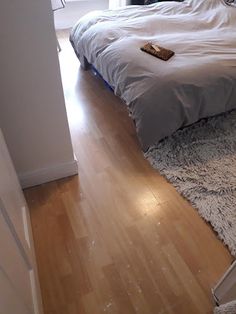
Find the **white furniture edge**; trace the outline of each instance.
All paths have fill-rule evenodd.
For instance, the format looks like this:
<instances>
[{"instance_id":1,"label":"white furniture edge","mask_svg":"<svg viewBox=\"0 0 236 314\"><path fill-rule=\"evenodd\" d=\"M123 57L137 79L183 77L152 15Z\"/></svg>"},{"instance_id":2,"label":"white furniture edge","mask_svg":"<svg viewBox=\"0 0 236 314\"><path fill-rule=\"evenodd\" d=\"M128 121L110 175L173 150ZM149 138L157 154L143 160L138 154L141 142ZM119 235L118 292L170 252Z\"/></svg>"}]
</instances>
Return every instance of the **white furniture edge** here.
<instances>
[{"instance_id":1,"label":"white furniture edge","mask_svg":"<svg viewBox=\"0 0 236 314\"><path fill-rule=\"evenodd\" d=\"M78 167L76 158L72 161L63 163L49 167L40 169L30 172L22 173L18 174L18 175L22 188L32 187L33 186L38 185L55 180L74 175L78 174Z\"/></svg>"},{"instance_id":2,"label":"white furniture edge","mask_svg":"<svg viewBox=\"0 0 236 314\"><path fill-rule=\"evenodd\" d=\"M235 274L236 263L235 259L230 266L224 274L220 279L217 284L213 287L212 292L214 299L217 304L223 304L229 302L234 300L228 300L227 298L227 294L231 288L235 285L235 275L234 275L233 277L233 273Z\"/></svg>"},{"instance_id":3,"label":"white furniture edge","mask_svg":"<svg viewBox=\"0 0 236 314\"><path fill-rule=\"evenodd\" d=\"M0 161L2 166L1 169L1 177L0 205L1 221L7 228L8 237L5 237L16 245L9 250L10 243L4 242L8 250L2 249L1 261L8 256L9 252L15 249L19 253L14 257L19 256L24 261L25 269L29 274L25 276L26 281L21 282L20 286L23 290L30 288L32 295L32 303L34 311L32 314L44 314L40 285L38 277L38 271L31 225L29 210L17 178L15 170L4 139L2 132L0 128ZM15 283L22 279L23 273L18 277L17 273L21 271L22 273L22 267L18 269L17 266L17 260L11 260L8 258L7 263L18 270L16 273L12 272L12 268L6 269L2 268L3 264L1 262L1 273L5 273L5 277L9 282L11 287L15 294L16 299L22 300L21 299L19 292L19 284L17 290ZM10 297L9 290L6 290L6 301L5 306L12 304L16 301ZM12 310L9 312L7 307L2 308L3 304L0 304L0 313L6 313L13 314ZM24 305L29 309L26 299L22 299ZM1 288L5 291L6 287L2 281L1 284ZM23 312L19 309L13 313L21 313ZM29 286L25 285L28 277ZM4 239L3 235L7 233L1 233L1 237Z\"/></svg>"}]
</instances>

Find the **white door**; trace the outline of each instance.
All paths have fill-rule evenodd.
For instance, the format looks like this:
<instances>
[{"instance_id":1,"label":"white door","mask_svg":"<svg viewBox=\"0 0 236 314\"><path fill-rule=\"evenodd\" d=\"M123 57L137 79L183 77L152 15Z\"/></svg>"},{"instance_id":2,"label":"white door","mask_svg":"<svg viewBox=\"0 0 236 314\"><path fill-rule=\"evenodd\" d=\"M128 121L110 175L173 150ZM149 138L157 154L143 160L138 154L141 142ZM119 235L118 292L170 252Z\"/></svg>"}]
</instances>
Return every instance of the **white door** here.
<instances>
[{"instance_id":1,"label":"white door","mask_svg":"<svg viewBox=\"0 0 236 314\"><path fill-rule=\"evenodd\" d=\"M0 129L0 314L42 314L42 306L35 259L33 243L28 209L13 166L5 143Z\"/></svg>"}]
</instances>

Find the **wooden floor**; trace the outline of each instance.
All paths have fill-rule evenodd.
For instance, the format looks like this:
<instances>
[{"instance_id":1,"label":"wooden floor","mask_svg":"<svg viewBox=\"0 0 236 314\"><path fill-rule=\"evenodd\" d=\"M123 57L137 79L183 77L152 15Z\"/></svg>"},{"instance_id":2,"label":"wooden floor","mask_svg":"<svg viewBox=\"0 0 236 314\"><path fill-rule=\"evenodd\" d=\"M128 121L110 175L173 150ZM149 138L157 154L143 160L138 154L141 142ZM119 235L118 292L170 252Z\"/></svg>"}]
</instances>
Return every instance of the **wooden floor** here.
<instances>
[{"instance_id":1,"label":"wooden floor","mask_svg":"<svg viewBox=\"0 0 236 314\"><path fill-rule=\"evenodd\" d=\"M92 314L109 313L130 314L134 313L147 314L163 314L168 313L183 314L212 313L213 303L210 290L232 261L231 256L212 230L198 215L196 211L153 169L143 157L132 122L128 116L124 105L91 72L83 72L67 41L61 36L62 51L60 58L68 114L74 149L79 165L79 175L26 190L25 194L30 208L45 314Z\"/></svg>"}]
</instances>

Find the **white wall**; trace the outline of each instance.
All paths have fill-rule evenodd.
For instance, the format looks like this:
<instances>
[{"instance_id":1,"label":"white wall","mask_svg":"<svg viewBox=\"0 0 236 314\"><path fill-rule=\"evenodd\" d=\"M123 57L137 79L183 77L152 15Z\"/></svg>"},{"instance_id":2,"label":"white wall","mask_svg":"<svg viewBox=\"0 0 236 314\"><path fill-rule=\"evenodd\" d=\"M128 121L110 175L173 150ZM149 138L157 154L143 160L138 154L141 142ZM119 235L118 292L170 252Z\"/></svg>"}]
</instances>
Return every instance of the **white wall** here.
<instances>
[{"instance_id":1,"label":"white wall","mask_svg":"<svg viewBox=\"0 0 236 314\"><path fill-rule=\"evenodd\" d=\"M109 0L109 9L116 9L120 7L126 6L130 4L130 1L128 0Z\"/></svg>"},{"instance_id":2,"label":"white wall","mask_svg":"<svg viewBox=\"0 0 236 314\"><path fill-rule=\"evenodd\" d=\"M103 10L108 9L109 5L109 0L95 0L97 1L91 0L67 0L65 8L60 10L55 11L55 25L56 29L67 29L72 27L76 23L78 19L87 13L94 10Z\"/></svg>"},{"instance_id":3,"label":"white wall","mask_svg":"<svg viewBox=\"0 0 236 314\"><path fill-rule=\"evenodd\" d=\"M59 69L59 65L56 47L56 42L50 0L12 0L1 2L0 17L0 36L1 40L0 65L0 123L17 172L23 185L28 186L76 173L76 163L74 159L66 114L63 94Z\"/></svg>"}]
</instances>

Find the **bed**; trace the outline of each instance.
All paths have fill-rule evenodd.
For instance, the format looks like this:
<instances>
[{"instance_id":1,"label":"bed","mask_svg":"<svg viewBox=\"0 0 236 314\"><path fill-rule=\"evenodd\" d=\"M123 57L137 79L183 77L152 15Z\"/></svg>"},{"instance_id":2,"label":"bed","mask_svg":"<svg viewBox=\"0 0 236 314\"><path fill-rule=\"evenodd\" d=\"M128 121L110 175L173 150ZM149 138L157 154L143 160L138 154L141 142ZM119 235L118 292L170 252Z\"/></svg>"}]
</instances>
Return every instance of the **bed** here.
<instances>
[{"instance_id":1,"label":"bed","mask_svg":"<svg viewBox=\"0 0 236 314\"><path fill-rule=\"evenodd\" d=\"M84 70L92 65L120 98L126 103L131 117L135 123L137 134L144 151L180 128L192 124L200 119L236 109L236 6L226 4L224 0L186 0L182 2L163 2L145 6L130 6L116 10L96 11L90 13L81 18L71 31L70 40ZM176 53L171 59L166 62L158 59L140 50L141 46L149 41L172 50Z\"/></svg>"}]
</instances>

